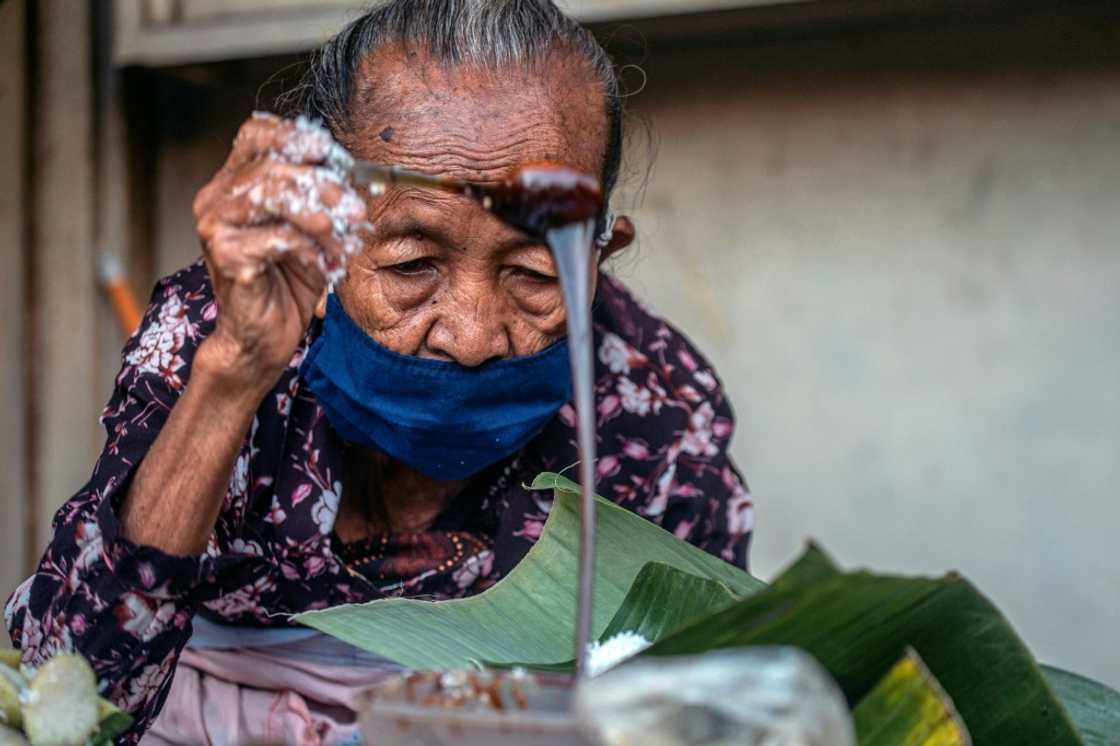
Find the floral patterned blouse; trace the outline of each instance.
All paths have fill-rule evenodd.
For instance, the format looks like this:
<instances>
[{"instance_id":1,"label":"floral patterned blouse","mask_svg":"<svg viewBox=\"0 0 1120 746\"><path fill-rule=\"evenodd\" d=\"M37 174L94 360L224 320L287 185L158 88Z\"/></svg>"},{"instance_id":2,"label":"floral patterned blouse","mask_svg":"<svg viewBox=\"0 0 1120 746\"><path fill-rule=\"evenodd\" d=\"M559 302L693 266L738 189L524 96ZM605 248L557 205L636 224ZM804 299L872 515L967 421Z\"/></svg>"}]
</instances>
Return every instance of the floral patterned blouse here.
<instances>
[{"instance_id":1,"label":"floral patterned blouse","mask_svg":"<svg viewBox=\"0 0 1120 746\"><path fill-rule=\"evenodd\" d=\"M5 608L12 640L32 667L61 650L78 650L92 662L105 695L136 718L136 726L122 741L133 744L158 712L168 691L178 656L190 636L195 613L223 623L260 626L286 625L289 613L404 594L447 599L479 593L509 572L539 536L550 507L551 495L524 489L540 471L565 469L577 461L572 404L567 405L524 450L474 477L426 532L389 534L356 543L343 543L332 530L342 490L343 445L298 373L303 354L319 329L313 327L272 391L264 398L237 458L221 513L205 554L197 557L174 557L123 538L118 511L129 481L188 382L193 354L214 327L217 311L206 267L201 261L159 282L139 329L127 342L115 389L102 417L108 438L89 482L55 514L52 539L36 572L18 587ZM599 453L597 491L713 554L744 568L752 520L751 496L726 451L734 429L730 406L710 365L680 333L637 303L618 281L603 276L594 305Z\"/></svg>"}]
</instances>

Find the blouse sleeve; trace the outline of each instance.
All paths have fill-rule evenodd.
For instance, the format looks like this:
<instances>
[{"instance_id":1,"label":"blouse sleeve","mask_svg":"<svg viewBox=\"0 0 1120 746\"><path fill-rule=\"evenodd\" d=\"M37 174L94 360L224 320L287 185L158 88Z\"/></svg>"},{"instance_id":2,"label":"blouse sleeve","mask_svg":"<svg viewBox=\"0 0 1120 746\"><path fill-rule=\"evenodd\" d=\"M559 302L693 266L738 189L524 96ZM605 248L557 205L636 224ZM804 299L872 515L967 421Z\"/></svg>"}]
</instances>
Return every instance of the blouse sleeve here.
<instances>
[{"instance_id":1,"label":"blouse sleeve","mask_svg":"<svg viewBox=\"0 0 1120 746\"><path fill-rule=\"evenodd\" d=\"M123 536L117 512L133 473L149 449L185 386L193 352L212 326L213 308L204 267L198 264L159 283L140 327L123 348L123 366L102 419L108 438L89 482L57 511L53 521L53 537L35 573L18 587L6 605L5 618L14 645L22 650L23 664L35 667L60 651L77 651L91 661L103 694L136 718L136 726L123 742L135 742L159 709L167 693L178 656L190 634L190 621L198 601L197 591L213 573L214 547L201 557L176 557L129 541Z\"/></svg>"},{"instance_id":2,"label":"blouse sleeve","mask_svg":"<svg viewBox=\"0 0 1120 746\"><path fill-rule=\"evenodd\" d=\"M734 423L729 410L724 412L702 405L692 416L693 435L707 427L721 433L722 437L713 436L706 446L698 439L696 452L681 454L676 463L674 494L669 498L663 527L709 553L720 557L742 569L748 569L748 551L753 525L753 502L745 482L728 452L728 446Z\"/></svg>"},{"instance_id":3,"label":"blouse sleeve","mask_svg":"<svg viewBox=\"0 0 1120 746\"><path fill-rule=\"evenodd\" d=\"M753 525L753 502L747 486L729 452L735 425L734 415L721 382L706 360L690 346L682 345L676 353L681 362L672 395L686 416L684 427L677 432L662 479L667 482L668 497L662 526L679 537L743 569L748 569L748 551Z\"/></svg>"}]
</instances>

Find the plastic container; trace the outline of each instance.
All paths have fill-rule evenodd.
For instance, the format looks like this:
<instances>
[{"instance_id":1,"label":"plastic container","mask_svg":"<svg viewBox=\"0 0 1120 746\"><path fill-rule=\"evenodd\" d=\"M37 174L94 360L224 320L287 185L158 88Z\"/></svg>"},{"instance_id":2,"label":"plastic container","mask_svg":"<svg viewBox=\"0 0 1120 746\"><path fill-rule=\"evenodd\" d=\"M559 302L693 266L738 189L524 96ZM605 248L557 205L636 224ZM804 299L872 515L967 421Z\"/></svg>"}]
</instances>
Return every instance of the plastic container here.
<instances>
[{"instance_id":1,"label":"plastic container","mask_svg":"<svg viewBox=\"0 0 1120 746\"><path fill-rule=\"evenodd\" d=\"M572 679L566 676L527 676L513 672L489 672L409 673L393 677L370 692L368 702L361 715L361 732L366 746L560 746L595 746L580 730L571 709Z\"/></svg>"}]
</instances>

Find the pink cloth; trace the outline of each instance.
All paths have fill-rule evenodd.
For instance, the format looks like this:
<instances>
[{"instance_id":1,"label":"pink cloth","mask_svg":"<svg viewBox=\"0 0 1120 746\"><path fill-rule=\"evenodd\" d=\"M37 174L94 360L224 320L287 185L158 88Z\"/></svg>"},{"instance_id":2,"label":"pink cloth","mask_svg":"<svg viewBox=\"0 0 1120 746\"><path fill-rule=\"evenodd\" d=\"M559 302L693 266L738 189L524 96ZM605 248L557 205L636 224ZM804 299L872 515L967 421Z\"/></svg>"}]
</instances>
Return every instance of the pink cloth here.
<instances>
[{"instance_id":1,"label":"pink cloth","mask_svg":"<svg viewBox=\"0 0 1120 746\"><path fill-rule=\"evenodd\" d=\"M186 648L180 657L168 698L152 726L139 743L143 746L235 746L264 743L291 746L333 746L355 736L358 730L355 713L360 709L363 691L400 669L392 664L342 659L319 654L306 641L288 645L234 650Z\"/></svg>"}]
</instances>

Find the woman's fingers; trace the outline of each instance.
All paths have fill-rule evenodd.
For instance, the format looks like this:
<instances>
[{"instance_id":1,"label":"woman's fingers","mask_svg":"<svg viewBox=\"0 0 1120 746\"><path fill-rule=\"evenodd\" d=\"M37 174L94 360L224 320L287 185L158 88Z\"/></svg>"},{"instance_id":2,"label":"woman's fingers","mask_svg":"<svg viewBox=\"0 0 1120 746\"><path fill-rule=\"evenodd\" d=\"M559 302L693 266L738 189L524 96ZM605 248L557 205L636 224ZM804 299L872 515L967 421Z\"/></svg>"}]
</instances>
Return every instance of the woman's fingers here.
<instances>
[{"instance_id":1,"label":"woman's fingers","mask_svg":"<svg viewBox=\"0 0 1120 746\"><path fill-rule=\"evenodd\" d=\"M242 124L226 162L216 176L195 196L194 209L197 219L228 187L228 182L246 165L266 159L277 160L299 165L322 165L343 175L352 168L353 160L347 151L333 139L328 130L302 116L295 119L285 119L265 112L256 112Z\"/></svg>"},{"instance_id":2,"label":"woman's fingers","mask_svg":"<svg viewBox=\"0 0 1120 746\"><path fill-rule=\"evenodd\" d=\"M362 241L356 232L366 221L366 206L353 189L328 168L291 166L281 163L265 163L250 167L228 191L223 199L214 205L200 218L198 228L204 243L212 243L217 233L225 226L249 227L276 222L287 222L312 239L321 247L324 270L332 273L341 271L348 257L361 249Z\"/></svg>"},{"instance_id":3,"label":"woman's fingers","mask_svg":"<svg viewBox=\"0 0 1120 746\"><path fill-rule=\"evenodd\" d=\"M323 167L295 166L281 162L265 161L248 166L231 184L229 192L232 197L247 195L253 205L276 213L277 217L288 214L307 214L316 216L320 221L325 220L335 237L341 237L364 224L367 218L366 204L345 178L335 170Z\"/></svg>"},{"instance_id":4,"label":"woman's fingers","mask_svg":"<svg viewBox=\"0 0 1120 746\"><path fill-rule=\"evenodd\" d=\"M205 244L204 249L208 261L221 278L243 285L251 285L273 265L284 263L284 269L293 273L300 284L313 292L320 292L327 282L323 267L322 250L314 240L289 224L279 224L245 228L225 223L216 229L213 239Z\"/></svg>"},{"instance_id":5,"label":"woman's fingers","mask_svg":"<svg viewBox=\"0 0 1120 746\"><path fill-rule=\"evenodd\" d=\"M246 163L267 155L276 155L293 164L322 164L344 171L348 170L353 161L345 149L336 142L327 129L303 116L293 119L286 119L264 112L255 113L240 127L225 168L237 168Z\"/></svg>"},{"instance_id":6,"label":"woman's fingers","mask_svg":"<svg viewBox=\"0 0 1120 746\"><path fill-rule=\"evenodd\" d=\"M348 256L361 250L360 230L368 226L365 202L347 181L353 160L325 129L302 118L292 121L269 115L254 115L241 129L226 164L196 196L194 208L198 232L219 303L219 331L255 356L251 362L271 371L287 363L328 284L343 277Z\"/></svg>"}]
</instances>

